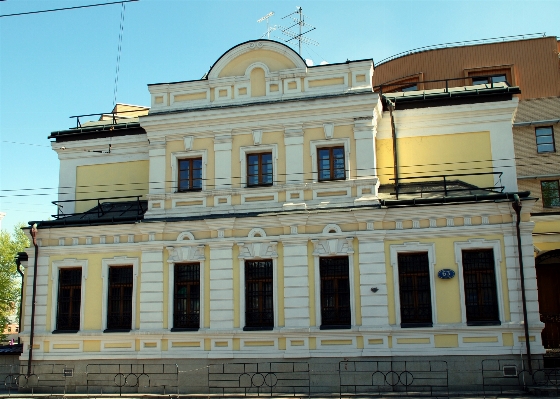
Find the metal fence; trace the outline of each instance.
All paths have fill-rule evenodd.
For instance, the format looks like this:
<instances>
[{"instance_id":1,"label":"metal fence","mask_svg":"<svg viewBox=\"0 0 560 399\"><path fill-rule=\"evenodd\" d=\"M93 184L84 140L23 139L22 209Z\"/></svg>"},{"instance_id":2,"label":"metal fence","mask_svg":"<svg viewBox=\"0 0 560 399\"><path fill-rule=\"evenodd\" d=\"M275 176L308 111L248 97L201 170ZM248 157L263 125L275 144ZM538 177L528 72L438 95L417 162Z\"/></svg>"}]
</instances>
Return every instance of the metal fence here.
<instances>
[{"instance_id":1,"label":"metal fence","mask_svg":"<svg viewBox=\"0 0 560 399\"><path fill-rule=\"evenodd\" d=\"M397 394L401 396L410 396L449 397L448 363L444 361L341 361L339 365L339 376L340 396L351 395L384 396L388 394Z\"/></svg>"},{"instance_id":2,"label":"metal fence","mask_svg":"<svg viewBox=\"0 0 560 399\"><path fill-rule=\"evenodd\" d=\"M560 368L545 368L542 360L533 360L531 363L532 367L530 371L526 360L496 360L492 359L482 361L481 371L484 396L509 395L513 396L529 393L546 396L552 395L558 397L560 394Z\"/></svg>"}]
</instances>

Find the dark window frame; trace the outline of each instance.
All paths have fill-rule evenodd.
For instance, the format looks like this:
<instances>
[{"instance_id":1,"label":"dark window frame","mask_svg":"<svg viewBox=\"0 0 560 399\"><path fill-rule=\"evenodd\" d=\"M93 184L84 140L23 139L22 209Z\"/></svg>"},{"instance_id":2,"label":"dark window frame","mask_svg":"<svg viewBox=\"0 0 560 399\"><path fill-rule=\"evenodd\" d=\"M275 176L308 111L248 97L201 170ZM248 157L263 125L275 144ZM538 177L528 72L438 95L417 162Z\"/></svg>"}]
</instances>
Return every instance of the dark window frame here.
<instances>
[{"instance_id":1,"label":"dark window frame","mask_svg":"<svg viewBox=\"0 0 560 399\"><path fill-rule=\"evenodd\" d=\"M429 327L433 326L432 280L430 268L430 261L428 252L424 251L417 251L415 252L401 252L397 254L400 309L399 310L400 314L401 328ZM415 265L410 262L417 262Z\"/></svg>"},{"instance_id":2,"label":"dark window frame","mask_svg":"<svg viewBox=\"0 0 560 399\"><path fill-rule=\"evenodd\" d=\"M560 181L558 180L541 180L540 182L543 208L556 208L560 206ZM555 198L558 204L559 205L554 205L552 201L554 201L554 199L550 202L544 200L548 198L548 196L544 194L546 190L543 187L543 183L556 183L556 188L557 194L556 198Z\"/></svg>"},{"instance_id":3,"label":"dark window frame","mask_svg":"<svg viewBox=\"0 0 560 399\"><path fill-rule=\"evenodd\" d=\"M252 152L246 154L246 175L247 179L246 183L247 187L251 187L272 186L274 183L274 170L273 155L271 151L265 151L263 152ZM254 157L256 156L258 160L258 170L256 175L250 174L250 157ZM263 173L263 160L262 158L266 155L270 155L271 173ZM253 184L250 183L252 176L257 176L257 183ZM266 182L265 179L266 175L270 177L270 182Z\"/></svg>"},{"instance_id":4,"label":"dark window frame","mask_svg":"<svg viewBox=\"0 0 560 399\"><path fill-rule=\"evenodd\" d=\"M463 287L464 291L466 322L468 326L500 325L500 305L497 286L500 282L497 280L496 265L493 248L480 248L478 249L464 249L461 254L462 260ZM477 263L473 260L466 259L469 254L478 254L480 259L483 253L486 258Z\"/></svg>"},{"instance_id":5,"label":"dark window frame","mask_svg":"<svg viewBox=\"0 0 560 399\"><path fill-rule=\"evenodd\" d=\"M83 272L81 267L62 267L58 269L58 288L57 305L56 328L53 333L61 332L66 333L78 332L80 330L82 282L82 274ZM69 291L67 296L63 293L65 290ZM69 310L64 309L66 303ZM74 295L78 296L77 301Z\"/></svg>"},{"instance_id":6,"label":"dark window frame","mask_svg":"<svg viewBox=\"0 0 560 399\"><path fill-rule=\"evenodd\" d=\"M202 157L194 157L192 158L186 158L178 159L177 163L178 167L177 184L177 192L184 192L201 191L202 189L204 177L203 174L203 164ZM181 179L182 163L189 164L189 176L185 179ZM200 178L194 177L194 170L200 170ZM194 168L194 162L200 162L200 168ZM199 182L199 187L194 187L195 182ZM184 188L183 182L187 182Z\"/></svg>"},{"instance_id":7,"label":"dark window frame","mask_svg":"<svg viewBox=\"0 0 560 399\"><path fill-rule=\"evenodd\" d=\"M347 164L345 145L337 145L335 146L325 146L317 148L317 177L319 182L336 181L342 181L347 179L346 162ZM340 171L340 168L335 168L335 160L334 151L337 150L342 150L343 168L343 177L334 177L336 171ZM329 164L328 168L322 168L321 161L321 151L328 151L329 157L328 156ZM326 170L330 171L329 172L330 177L326 178L322 178L322 172Z\"/></svg>"},{"instance_id":8,"label":"dark window frame","mask_svg":"<svg viewBox=\"0 0 560 399\"><path fill-rule=\"evenodd\" d=\"M335 256L331 257L319 257L319 273L320 287L315 288L320 290L321 321L320 330L333 329L347 329L351 328L352 317L350 277L351 268L348 256Z\"/></svg>"},{"instance_id":9,"label":"dark window frame","mask_svg":"<svg viewBox=\"0 0 560 399\"><path fill-rule=\"evenodd\" d=\"M198 331L200 327L200 303L201 305L200 263L178 263L174 265L174 275L173 318L173 327L170 331ZM180 287L185 287L185 294L180 293ZM187 275L184 279L180 278L182 272ZM187 270L192 268L194 270Z\"/></svg>"},{"instance_id":10,"label":"dark window frame","mask_svg":"<svg viewBox=\"0 0 560 399\"><path fill-rule=\"evenodd\" d=\"M107 313L107 329L103 332L126 332L132 330L133 309L134 277L134 272L133 265L120 265L116 266L109 266L108 271ZM127 281L114 281L118 278L122 276L118 276L117 271L128 269L131 276L123 276ZM118 289L119 294L116 297L114 296ZM130 290L130 295L126 294Z\"/></svg>"},{"instance_id":11,"label":"dark window frame","mask_svg":"<svg viewBox=\"0 0 560 399\"><path fill-rule=\"evenodd\" d=\"M472 85L484 84L503 83L505 82L509 87L511 85L508 81L507 74L505 73L497 73L499 74L481 75L473 75L469 76L471 79ZM502 77L503 75L504 79L505 80L497 82L493 82L493 78L498 77ZM475 80L481 80L484 79L487 81L484 83L475 83Z\"/></svg>"},{"instance_id":12,"label":"dark window frame","mask_svg":"<svg viewBox=\"0 0 560 399\"><path fill-rule=\"evenodd\" d=\"M539 126L535 127L535 142L537 149L537 153L540 154L552 153L556 152L554 130L553 126ZM547 137L550 136L552 143L538 143L539 137ZM545 134L539 135L537 134L538 130L543 130L545 129L550 129L550 134ZM552 150L541 150L540 151L539 146L551 145L552 144Z\"/></svg>"},{"instance_id":13,"label":"dark window frame","mask_svg":"<svg viewBox=\"0 0 560 399\"><path fill-rule=\"evenodd\" d=\"M245 310L245 322L244 331L263 330L272 330L274 326L274 263L272 259L262 259L257 260L246 260L244 268L245 278Z\"/></svg>"}]
</instances>

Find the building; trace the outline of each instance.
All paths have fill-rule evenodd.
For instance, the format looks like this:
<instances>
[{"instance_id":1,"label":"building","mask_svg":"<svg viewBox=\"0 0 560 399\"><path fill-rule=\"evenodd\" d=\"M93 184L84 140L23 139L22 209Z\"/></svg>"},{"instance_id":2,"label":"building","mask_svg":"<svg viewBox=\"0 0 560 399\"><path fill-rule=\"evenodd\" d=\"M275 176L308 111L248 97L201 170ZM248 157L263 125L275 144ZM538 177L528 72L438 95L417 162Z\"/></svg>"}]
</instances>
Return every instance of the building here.
<instances>
[{"instance_id":1,"label":"building","mask_svg":"<svg viewBox=\"0 0 560 399\"><path fill-rule=\"evenodd\" d=\"M518 104L519 89L502 83L466 85L450 91L436 89L425 95L419 91L382 95L372 88L373 61L363 60L310 67L291 48L271 40L243 42L224 53L201 80L149 85L151 108L134 119L86 126L51 133L52 145L61 160L62 212L56 220L37 222L36 247L30 249L26 275L22 362L59 363L74 367L82 388L88 365L104 363L137 364L173 363L186 373L202 373L199 378L179 383L181 391L207 392L213 382L205 377L208 365L236 362L295 362L322 371L314 376L313 391L339 389L339 360L403 359L425 361L445 359L456 386L478 382L481 360L491 358L518 359L525 351L519 261L524 259L530 343L535 357L543 353L535 280L529 192L518 192L512 123ZM518 253L514 201L524 202L519 221L523 254ZM35 281L37 302L33 323L31 317ZM32 259L38 250L36 274Z\"/></svg>"},{"instance_id":2,"label":"building","mask_svg":"<svg viewBox=\"0 0 560 399\"><path fill-rule=\"evenodd\" d=\"M529 35L521 37L510 37L484 43L478 41L447 47L413 50L382 61L376 66L373 81L377 89L389 92L450 87L485 83L490 85L500 82L506 82L521 89L521 93L514 95L520 100L513 124L515 155L519 190L530 191L537 199L530 219L536 223L533 235L536 257L541 320L547 325L543 332L544 345L551 353L560 348L560 301L556 293L556 286L560 280L560 190L559 186L560 166L556 144L559 138L560 126L560 70L559 66L560 40L552 36Z\"/></svg>"}]
</instances>

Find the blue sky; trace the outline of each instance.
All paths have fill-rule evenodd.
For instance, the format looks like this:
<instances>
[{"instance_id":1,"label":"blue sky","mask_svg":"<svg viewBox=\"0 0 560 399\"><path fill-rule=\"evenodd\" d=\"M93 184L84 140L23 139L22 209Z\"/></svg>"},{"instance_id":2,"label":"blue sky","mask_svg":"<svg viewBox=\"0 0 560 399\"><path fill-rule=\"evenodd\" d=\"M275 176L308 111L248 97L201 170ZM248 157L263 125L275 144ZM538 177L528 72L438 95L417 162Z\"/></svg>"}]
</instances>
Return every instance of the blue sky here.
<instances>
[{"instance_id":1,"label":"blue sky","mask_svg":"<svg viewBox=\"0 0 560 399\"><path fill-rule=\"evenodd\" d=\"M321 44L317 47L304 46L302 57L315 61L342 62L347 60L373 58L374 62L405 50L442 43L535 33L545 33L550 36L560 36L560 1L491 1L427 1L375 1L331 1L321 0L247 1L142 0L126 4L117 100L122 103L150 105L146 84L199 79L224 52L238 43L259 38L267 28L256 20L274 10L271 24L287 24L281 18L301 6L308 22L317 28L307 36ZM59 166L56 153L51 150L47 137L50 132L72 127L71 115L106 112L112 109L121 9L121 4L74 10L0 18L0 211L7 213L1 227L11 231L16 223L48 218L56 210L50 202L57 199ZM0 1L0 15L108 2L113 0L27 1L23 0ZM274 34L271 39L285 40Z\"/></svg>"}]
</instances>

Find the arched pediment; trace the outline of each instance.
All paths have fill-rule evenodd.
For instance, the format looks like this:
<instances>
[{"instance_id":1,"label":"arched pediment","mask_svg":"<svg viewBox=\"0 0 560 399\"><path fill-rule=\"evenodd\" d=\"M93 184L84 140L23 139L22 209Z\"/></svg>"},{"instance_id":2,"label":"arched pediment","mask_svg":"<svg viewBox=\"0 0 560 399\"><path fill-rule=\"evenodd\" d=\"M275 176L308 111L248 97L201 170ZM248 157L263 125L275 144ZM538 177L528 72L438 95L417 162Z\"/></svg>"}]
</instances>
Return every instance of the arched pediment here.
<instances>
[{"instance_id":1,"label":"arched pediment","mask_svg":"<svg viewBox=\"0 0 560 399\"><path fill-rule=\"evenodd\" d=\"M275 41L267 40L253 40L238 45L225 52L214 64L211 68L208 74L208 79L213 79L231 76L244 76L249 66L257 62L265 65L271 73L286 69L306 68L305 62L301 56L287 45Z\"/></svg>"}]
</instances>

